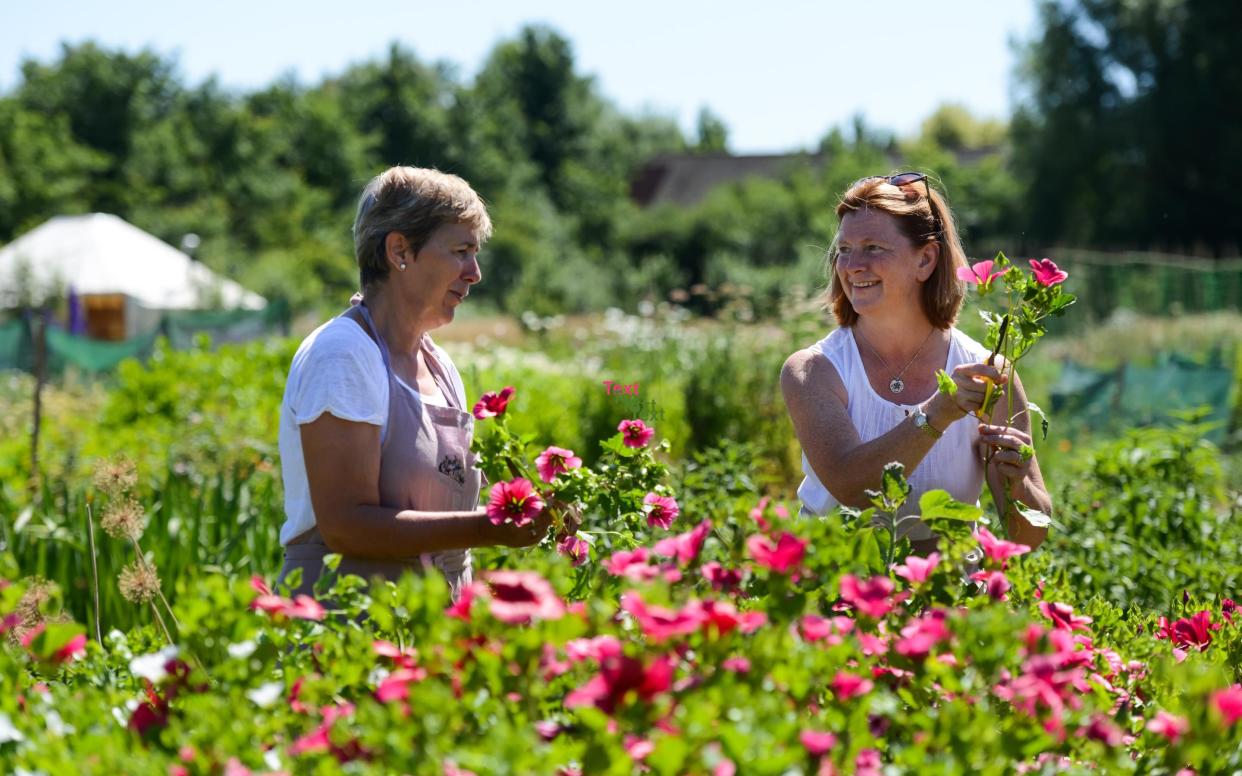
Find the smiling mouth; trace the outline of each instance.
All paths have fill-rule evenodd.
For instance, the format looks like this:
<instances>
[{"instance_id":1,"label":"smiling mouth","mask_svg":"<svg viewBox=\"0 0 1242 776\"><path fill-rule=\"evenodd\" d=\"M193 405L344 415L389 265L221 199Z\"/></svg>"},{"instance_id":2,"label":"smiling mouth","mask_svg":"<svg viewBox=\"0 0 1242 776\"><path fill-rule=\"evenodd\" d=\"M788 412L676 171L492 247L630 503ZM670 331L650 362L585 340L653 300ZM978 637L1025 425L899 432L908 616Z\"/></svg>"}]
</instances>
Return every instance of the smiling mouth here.
<instances>
[{"instance_id":1,"label":"smiling mouth","mask_svg":"<svg viewBox=\"0 0 1242 776\"><path fill-rule=\"evenodd\" d=\"M868 288L879 284L879 281L868 281L866 282L855 282L851 283L852 287L857 289L864 288Z\"/></svg>"}]
</instances>

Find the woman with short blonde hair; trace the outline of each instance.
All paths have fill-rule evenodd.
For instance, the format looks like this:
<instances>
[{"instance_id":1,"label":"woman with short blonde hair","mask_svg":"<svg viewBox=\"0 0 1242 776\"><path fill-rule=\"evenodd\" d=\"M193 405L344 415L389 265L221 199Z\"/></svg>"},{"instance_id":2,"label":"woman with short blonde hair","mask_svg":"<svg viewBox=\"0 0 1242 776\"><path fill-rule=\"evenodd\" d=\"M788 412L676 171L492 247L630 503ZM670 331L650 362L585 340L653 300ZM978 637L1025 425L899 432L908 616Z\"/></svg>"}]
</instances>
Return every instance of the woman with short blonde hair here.
<instances>
[{"instance_id":1,"label":"woman with short blonde hair","mask_svg":"<svg viewBox=\"0 0 1242 776\"><path fill-rule=\"evenodd\" d=\"M280 448L285 488L286 520L279 535L286 554L281 578L301 568L300 592L307 593L323 571L323 558L329 551L343 555L338 572L397 579L402 573L435 566L447 577L455 596L472 578L470 547L489 545L528 546L541 540L551 520L544 512L527 527L493 525L478 504L482 480L471 449L473 423L459 372L448 355L432 341L429 331L450 324L472 287L483 278L477 254L493 229L483 201L463 179L430 169L392 167L369 181L360 198L354 226L355 254L363 292L352 307L315 330L303 342L293 358L281 407Z\"/></svg>"}]
</instances>

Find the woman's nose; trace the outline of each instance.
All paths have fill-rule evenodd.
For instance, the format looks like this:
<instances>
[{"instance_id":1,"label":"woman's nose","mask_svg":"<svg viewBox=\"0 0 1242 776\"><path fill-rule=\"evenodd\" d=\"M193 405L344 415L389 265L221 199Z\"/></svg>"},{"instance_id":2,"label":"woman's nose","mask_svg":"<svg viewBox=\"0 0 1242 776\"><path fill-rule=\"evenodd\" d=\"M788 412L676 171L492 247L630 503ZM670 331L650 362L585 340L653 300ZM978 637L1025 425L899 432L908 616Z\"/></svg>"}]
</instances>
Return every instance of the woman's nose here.
<instances>
[{"instance_id":1,"label":"woman's nose","mask_svg":"<svg viewBox=\"0 0 1242 776\"><path fill-rule=\"evenodd\" d=\"M470 260L464 269L463 279L472 285L480 282L482 278L481 267L478 260L478 253L472 255Z\"/></svg>"}]
</instances>

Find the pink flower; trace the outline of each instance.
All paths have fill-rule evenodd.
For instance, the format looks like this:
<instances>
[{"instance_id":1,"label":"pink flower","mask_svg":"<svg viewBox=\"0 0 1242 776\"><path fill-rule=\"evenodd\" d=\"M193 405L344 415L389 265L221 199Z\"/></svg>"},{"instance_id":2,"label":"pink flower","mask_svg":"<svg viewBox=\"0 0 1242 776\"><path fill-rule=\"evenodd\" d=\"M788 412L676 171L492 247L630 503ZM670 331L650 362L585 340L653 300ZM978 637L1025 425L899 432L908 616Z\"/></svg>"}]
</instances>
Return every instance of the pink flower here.
<instances>
[{"instance_id":1,"label":"pink flower","mask_svg":"<svg viewBox=\"0 0 1242 776\"><path fill-rule=\"evenodd\" d=\"M421 668L399 668L385 677L375 691L375 698L382 703L388 703L399 700L406 700L409 696L409 684L421 681L427 677L427 671Z\"/></svg>"},{"instance_id":2,"label":"pink flower","mask_svg":"<svg viewBox=\"0 0 1242 776\"><path fill-rule=\"evenodd\" d=\"M544 502L534 490L532 484L524 478L517 478L507 482L503 481L495 484L490 491L490 500L486 510L490 520L495 525L499 525L510 519L518 527L528 525L544 509Z\"/></svg>"},{"instance_id":3,"label":"pink flower","mask_svg":"<svg viewBox=\"0 0 1242 776\"><path fill-rule=\"evenodd\" d=\"M1096 714L1091 717L1090 723L1079 730L1078 735L1083 736L1091 740L1099 741L1110 747L1117 747L1123 743L1124 735L1121 730L1106 717L1100 714Z\"/></svg>"},{"instance_id":4,"label":"pink flower","mask_svg":"<svg viewBox=\"0 0 1242 776\"><path fill-rule=\"evenodd\" d=\"M589 659L601 662L607 658L622 655L622 644L617 638L609 635L602 635L590 639L584 638L573 639L565 644L567 656L571 662L577 663Z\"/></svg>"},{"instance_id":5,"label":"pink flower","mask_svg":"<svg viewBox=\"0 0 1242 776\"><path fill-rule=\"evenodd\" d=\"M713 561L702 565L701 570L702 575L711 583L713 590L719 591L735 589L742 582L743 572L737 569L727 569L718 562Z\"/></svg>"},{"instance_id":6,"label":"pink flower","mask_svg":"<svg viewBox=\"0 0 1242 776\"><path fill-rule=\"evenodd\" d=\"M901 630L901 638L896 641L893 648L899 654L914 660L924 660L936 645L949 638L949 633L944 624L944 611L934 610L918 618L914 619Z\"/></svg>"},{"instance_id":7,"label":"pink flower","mask_svg":"<svg viewBox=\"0 0 1242 776\"><path fill-rule=\"evenodd\" d=\"M745 657L735 656L726 659L721 663L721 667L725 670L737 673L748 673L751 669L751 661Z\"/></svg>"},{"instance_id":8,"label":"pink flower","mask_svg":"<svg viewBox=\"0 0 1242 776\"><path fill-rule=\"evenodd\" d=\"M861 613L869 617L879 619L893 609L894 603L890 597L894 589L892 581L886 577L877 576L866 582L860 583L858 579L852 575L843 575L840 580L840 592L843 599Z\"/></svg>"},{"instance_id":9,"label":"pink flower","mask_svg":"<svg viewBox=\"0 0 1242 776\"><path fill-rule=\"evenodd\" d=\"M1062 270L1050 259L1046 258L1040 260L1030 260L1030 265L1032 268L1036 281L1043 286L1050 287L1061 283L1067 279L1068 273Z\"/></svg>"},{"instance_id":10,"label":"pink flower","mask_svg":"<svg viewBox=\"0 0 1242 776\"><path fill-rule=\"evenodd\" d=\"M481 420L501 415L505 412L508 403L515 391L514 386L508 386L498 393L490 392L484 393L472 409L472 413L476 419Z\"/></svg>"},{"instance_id":11,"label":"pink flower","mask_svg":"<svg viewBox=\"0 0 1242 776\"><path fill-rule=\"evenodd\" d=\"M995 601L1005 600L1006 594L1010 588L1010 584L1007 579L1004 573L1000 571L980 571L971 575L971 579L980 582L984 582L987 591L990 598Z\"/></svg>"},{"instance_id":12,"label":"pink flower","mask_svg":"<svg viewBox=\"0 0 1242 776\"><path fill-rule=\"evenodd\" d=\"M1201 651L1206 649L1212 641L1211 631L1220 629L1221 625L1212 623L1210 612L1206 610L1201 610L1191 617L1180 619L1170 624L1164 616L1159 618L1159 629L1156 634L1157 639L1169 639L1177 646L1183 648L1195 647Z\"/></svg>"},{"instance_id":13,"label":"pink flower","mask_svg":"<svg viewBox=\"0 0 1242 776\"><path fill-rule=\"evenodd\" d=\"M671 497L663 497L653 492L649 492L644 498L645 511L647 512L647 522L649 526L669 529L680 513L679 507L675 499Z\"/></svg>"},{"instance_id":14,"label":"pink flower","mask_svg":"<svg viewBox=\"0 0 1242 776\"><path fill-rule=\"evenodd\" d=\"M565 707L572 708L585 705L594 705L610 715L632 690L640 702L647 702L671 687L675 659L667 655L655 658L650 664L645 665L637 659L622 655L607 657L601 664L599 673L584 685L570 692L565 699Z\"/></svg>"},{"instance_id":15,"label":"pink flower","mask_svg":"<svg viewBox=\"0 0 1242 776\"><path fill-rule=\"evenodd\" d=\"M297 595L290 606L285 609L285 614L291 617L316 621L322 621L326 613L324 608L314 599L306 595Z\"/></svg>"},{"instance_id":16,"label":"pink flower","mask_svg":"<svg viewBox=\"0 0 1242 776\"><path fill-rule=\"evenodd\" d=\"M866 694L874 687L873 681L845 672L838 672L832 681L832 685L834 693L838 699L843 701Z\"/></svg>"},{"instance_id":17,"label":"pink flower","mask_svg":"<svg viewBox=\"0 0 1242 776\"><path fill-rule=\"evenodd\" d=\"M1214 692L1211 696L1211 702L1223 717L1226 725L1232 725L1242 718L1242 684L1235 684L1228 688Z\"/></svg>"},{"instance_id":18,"label":"pink flower","mask_svg":"<svg viewBox=\"0 0 1242 776\"><path fill-rule=\"evenodd\" d=\"M915 555L908 556L904 565L896 566L895 571L897 575L906 579L914 584L922 584L928 580L941 559L941 555L937 552L933 552L925 558Z\"/></svg>"},{"instance_id":19,"label":"pink flower","mask_svg":"<svg viewBox=\"0 0 1242 776\"><path fill-rule=\"evenodd\" d=\"M557 475L565 471L582 467L582 459L574 455L574 451L554 446L548 446L536 459L536 466L541 478L546 482L551 483Z\"/></svg>"},{"instance_id":20,"label":"pink flower","mask_svg":"<svg viewBox=\"0 0 1242 776\"><path fill-rule=\"evenodd\" d=\"M1091 617L1074 615L1072 607L1063 603L1040 602L1039 607L1042 614L1051 620L1057 629L1072 631L1080 630L1087 631L1087 625L1093 621Z\"/></svg>"},{"instance_id":21,"label":"pink flower","mask_svg":"<svg viewBox=\"0 0 1242 776\"><path fill-rule=\"evenodd\" d=\"M880 772L881 762L880 753L874 749L865 749L860 751L855 760L855 776L879 776Z\"/></svg>"},{"instance_id":22,"label":"pink flower","mask_svg":"<svg viewBox=\"0 0 1242 776\"><path fill-rule=\"evenodd\" d=\"M555 620L564 616L566 612L564 604L546 579L534 572L500 570L487 573L486 578L491 590L491 612L494 617L509 624L524 624L534 620Z\"/></svg>"},{"instance_id":23,"label":"pink flower","mask_svg":"<svg viewBox=\"0 0 1242 776\"><path fill-rule=\"evenodd\" d=\"M796 569L802 562L808 542L784 531L774 545L768 537L761 534L750 535L747 540L747 547L752 557L760 565L779 573L787 573L792 569Z\"/></svg>"},{"instance_id":24,"label":"pink flower","mask_svg":"<svg viewBox=\"0 0 1242 776\"><path fill-rule=\"evenodd\" d=\"M630 734L625 737L624 742L624 747L628 755L635 761L640 761L644 759L654 751L655 745L650 741Z\"/></svg>"},{"instance_id":25,"label":"pink flower","mask_svg":"<svg viewBox=\"0 0 1242 776\"><path fill-rule=\"evenodd\" d=\"M1175 745L1183 735L1189 731L1189 723L1183 718L1168 713L1162 709L1156 713L1155 717L1148 722L1146 729L1163 736Z\"/></svg>"},{"instance_id":26,"label":"pink flower","mask_svg":"<svg viewBox=\"0 0 1242 776\"><path fill-rule=\"evenodd\" d=\"M993 281L1010 271L1009 267L997 272L992 272L995 262L991 260L984 260L967 267L961 267L957 269L956 274L959 279L969 284L979 286L982 292L989 290Z\"/></svg>"},{"instance_id":27,"label":"pink flower","mask_svg":"<svg viewBox=\"0 0 1242 776\"><path fill-rule=\"evenodd\" d=\"M631 591L621 594L621 609L633 615L646 637L657 643L678 636L684 636L698 631L706 620L700 606L690 606L678 611L647 605L638 594Z\"/></svg>"},{"instance_id":28,"label":"pink flower","mask_svg":"<svg viewBox=\"0 0 1242 776\"><path fill-rule=\"evenodd\" d=\"M703 520L695 528L688 532L663 539L654 546L654 552L665 557L675 557L682 565L687 565L697 558L711 529L711 524L709 520Z\"/></svg>"},{"instance_id":29,"label":"pink flower","mask_svg":"<svg viewBox=\"0 0 1242 776\"><path fill-rule=\"evenodd\" d=\"M471 620L471 607L476 596L487 593L487 588L481 583L476 581L462 587L458 599L446 609L445 614L449 617L466 621Z\"/></svg>"},{"instance_id":30,"label":"pink flower","mask_svg":"<svg viewBox=\"0 0 1242 776\"><path fill-rule=\"evenodd\" d=\"M835 735L830 732L825 732L805 730L800 733L800 740L802 744L811 756L819 756L824 754L833 748L837 742Z\"/></svg>"},{"instance_id":31,"label":"pink flower","mask_svg":"<svg viewBox=\"0 0 1242 776\"><path fill-rule=\"evenodd\" d=\"M571 559L572 565L576 567L586 563L589 558L589 554L590 546L588 542L575 534L566 536L557 546L558 551L562 554L567 556Z\"/></svg>"},{"instance_id":32,"label":"pink flower","mask_svg":"<svg viewBox=\"0 0 1242 776\"><path fill-rule=\"evenodd\" d=\"M617 430L623 434L623 443L627 446L633 448L641 448L646 446L654 435L654 428L647 426L641 419L629 419L621 421Z\"/></svg>"},{"instance_id":33,"label":"pink flower","mask_svg":"<svg viewBox=\"0 0 1242 776\"><path fill-rule=\"evenodd\" d=\"M974 537L981 543L987 558L1003 563L1012 557L1032 551L1030 546L1012 542L995 537L987 528L980 526L974 531Z\"/></svg>"}]
</instances>

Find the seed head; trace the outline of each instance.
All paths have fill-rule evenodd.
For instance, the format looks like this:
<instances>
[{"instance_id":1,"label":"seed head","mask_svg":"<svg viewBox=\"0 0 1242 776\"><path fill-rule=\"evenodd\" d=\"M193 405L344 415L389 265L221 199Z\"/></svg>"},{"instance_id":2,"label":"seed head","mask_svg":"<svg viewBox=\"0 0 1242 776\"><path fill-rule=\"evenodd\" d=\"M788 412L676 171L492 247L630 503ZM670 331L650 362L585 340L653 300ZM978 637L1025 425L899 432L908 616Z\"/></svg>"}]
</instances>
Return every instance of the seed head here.
<instances>
[{"instance_id":1,"label":"seed head","mask_svg":"<svg viewBox=\"0 0 1242 776\"><path fill-rule=\"evenodd\" d=\"M100 520L100 525L109 536L120 539L128 538L135 541L140 538L144 530L144 518L145 514L142 506L135 499L127 498L123 500L111 503Z\"/></svg>"},{"instance_id":2,"label":"seed head","mask_svg":"<svg viewBox=\"0 0 1242 776\"><path fill-rule=\"evenodd\" d=\"M137 474L133 463L123 456L119 456L114 459L103 459L98 462L94 472L93 483L96 489L110 496L115 497L127 493L137 485Z\"/></svg>"},{"instance_id":3,"label":"seed head","mask_svg":"<svg viewBox=\"0 0 1242 776\"><path fill-rule=\"evenodd\" d=\"M118 579L118 584L121 594L127 601L137 604L144 604L150 601L158 595L160 590L160 581L154 565L136 560L122 569Z\"/></svg>"}]
</instances>

